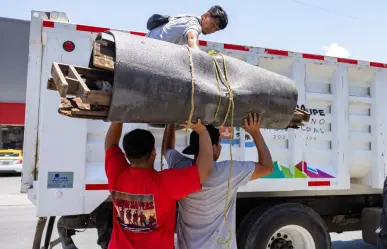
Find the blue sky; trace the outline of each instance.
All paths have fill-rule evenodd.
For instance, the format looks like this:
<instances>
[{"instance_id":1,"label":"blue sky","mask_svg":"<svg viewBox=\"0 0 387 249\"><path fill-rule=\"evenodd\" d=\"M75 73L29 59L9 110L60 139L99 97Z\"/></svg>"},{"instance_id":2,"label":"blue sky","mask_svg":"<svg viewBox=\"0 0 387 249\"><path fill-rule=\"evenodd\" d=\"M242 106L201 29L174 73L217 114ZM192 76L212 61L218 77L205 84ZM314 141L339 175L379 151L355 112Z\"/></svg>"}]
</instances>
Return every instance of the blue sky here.
<instances>
[{"instance_id":1,"label":"blue sky","mask_svg":"<svg viewBox=\"0 0 387 249\"><path fill-rule=\"evenodd\" d=\"M219 1L205 0L188 0L184 1L168 0L163 1L149 0L112 0L108 1L94 0L67 0L63 1L47 0L0 0L0 16L29 20L31 9L49 11L61 11L66 13L72 23L77 23L138 31L145 31L146 19L154 13L174 15L175 14L188 14L202 15L212 4L221 4L229 14L229 25L225 30L209 36L201 36L201 39L223 42L264 47L310 53L324 54L381 62L387 62L387 34L386 30L387 16L387 0L249 0L225 0Z\"/></svg>"}]
</instances>

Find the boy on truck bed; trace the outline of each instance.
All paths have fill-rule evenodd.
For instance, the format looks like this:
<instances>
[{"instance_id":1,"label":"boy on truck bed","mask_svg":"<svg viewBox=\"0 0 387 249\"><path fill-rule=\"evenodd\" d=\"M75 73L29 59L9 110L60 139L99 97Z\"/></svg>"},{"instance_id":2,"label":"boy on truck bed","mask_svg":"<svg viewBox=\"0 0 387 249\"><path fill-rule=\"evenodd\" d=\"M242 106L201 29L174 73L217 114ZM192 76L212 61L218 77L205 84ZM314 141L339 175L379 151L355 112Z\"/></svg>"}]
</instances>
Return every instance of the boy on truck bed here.
<instances>
[{"instance_id":1,"label":"boy on truck bed","mask_svg":"<svg viewBox=\"0 0 387 249\"><path fill-rule=\"evenodd\" d=\"M105 139L105 168L108 181L108 187L112 197L113 205L113 229L110 242L109 249L135 249L140 248L145 249L149 248L172 249L174 245L175 219L176 213L176 201L190 194L201 189L201 185L208 177L212 168L212 160L213 156L210 137L204 125L198 120L197 124L193 124L189 127L199 134L200 148L196 162L192 166L181 169L169 169L158 172L153 168L156 155L154 135L146 130L136 129L126 134L123 138L124 154L118 145L122 134L122 123L111 123Z\"/></svg>"},{"instance_id":2,"label":"boy on truck bed","mask_svg":"<svg viewBox=\"0 0 387 249\"><path fill-rule=\"evenodd\" d=\"M181 45L187 45L192 48L199 48L199 41L198 36L202 33L205 35L214 33L227 27L228 22L228 18L227 14L221 6L215 5L210 8L207 12L200 17L186 15L182 15L171 17L167 20L163 21L157 26L157 19L156 23L152 23L152 17L148 21L148 22L156 25L148 32L147 37Z\"/></svg>"}]
</instances>

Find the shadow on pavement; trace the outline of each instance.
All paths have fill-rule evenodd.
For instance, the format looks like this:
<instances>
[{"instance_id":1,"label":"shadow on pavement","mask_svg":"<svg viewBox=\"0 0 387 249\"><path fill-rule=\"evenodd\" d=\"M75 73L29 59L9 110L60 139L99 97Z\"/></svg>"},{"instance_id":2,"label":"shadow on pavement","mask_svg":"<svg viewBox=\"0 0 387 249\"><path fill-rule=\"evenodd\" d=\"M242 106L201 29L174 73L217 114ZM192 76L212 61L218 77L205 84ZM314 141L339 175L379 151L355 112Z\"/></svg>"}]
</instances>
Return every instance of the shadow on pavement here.
<instances>
[{"instance_id":1,"label":"shadow on pavement","mask_svg":"<svg viewBox=\"0 0 387 249\"><path fill-rule=\"evenodd\" d=\"M378 249L376 246L370 245L364 242L363 240L359 239L360 240L342 241L336 241L332 242L332 249Z\"/></svg>"}]
</instances>

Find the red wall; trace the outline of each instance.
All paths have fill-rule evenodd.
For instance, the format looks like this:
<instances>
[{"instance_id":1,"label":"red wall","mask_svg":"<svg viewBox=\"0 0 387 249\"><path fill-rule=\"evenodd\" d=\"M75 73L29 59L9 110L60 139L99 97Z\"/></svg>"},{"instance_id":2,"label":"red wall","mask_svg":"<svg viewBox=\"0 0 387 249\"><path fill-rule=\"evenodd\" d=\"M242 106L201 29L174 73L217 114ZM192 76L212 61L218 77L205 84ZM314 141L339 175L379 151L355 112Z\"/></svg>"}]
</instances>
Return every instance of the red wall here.
<instances>
[{"instance_id":1,"label":"red wall","mask_svg":"<svg viewBox=\"0 0 387 249\"><path fill-rule=\"evenodd\" d=\"M12 103L0 102L0 125L24 125L25 121L25 103Z\"/></svg>"}]
</instances>

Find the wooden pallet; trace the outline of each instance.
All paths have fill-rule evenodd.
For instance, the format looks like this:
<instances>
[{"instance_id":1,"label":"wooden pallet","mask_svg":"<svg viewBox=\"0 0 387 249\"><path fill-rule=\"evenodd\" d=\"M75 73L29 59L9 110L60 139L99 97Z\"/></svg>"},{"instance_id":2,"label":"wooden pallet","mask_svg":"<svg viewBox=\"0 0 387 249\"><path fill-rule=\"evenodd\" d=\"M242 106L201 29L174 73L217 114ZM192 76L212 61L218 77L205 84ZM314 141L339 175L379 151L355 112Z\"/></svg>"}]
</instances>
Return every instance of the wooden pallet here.
<instances>
[{"instance_id":1,"label":"wooden pallet","mask_svg":"<svg viewBox=\"0 0 387 249\"><path fill-rule=\"evenodd\" d=\"M110 106L112 93L107 91L101 91L97 85L98 81L111 82L113 82L113 73L105 70L93 69L57 63L53 63L51 72L52 76L48 81L46 89L58 91L61 97L65 97L68 95L74 95L80 97L83 103L94 105Z\"/></svg>"},{"instance_id":2,"label":"wooden pallet","mask_svg":"<svg viewBox=\"0 0 387 249\"><path fill-rule=\"evenodd\" d=\"M85 103L78 97L72 97L68 98L62 98L60 106L58 112L62 115L74 118L90 119L95 120L106 120L108 115L109 107L107 106L100 106L92 105ZM303 123L309 121L310 115L308 112L303 111L299 109L296 109L293 116L292 120L286 128L290 128L297 129L304 125ZM161 128L164 126L158 126Z\"/></svg>"},{"instance_id":3,"label":"wooden pallet","mask_svg":"<svg viewBox=\"0 0 387 249\"><path fill-rule=\"evenodd\" d=\"M81 99L78 97L75 97L71 98L62 98L61 101L58 111L60 114L66 116L74 118L90 119L97 120L106 120L106 119L108 115L109 107L107 106L97 106L83 103Z\"/></svg>"},{"instance_id":4,"label":"wooden pallet","mask_svg":"<svg viewBox=\"0 0 387 249\"><path fill-rule=\"evenodd\" d=\"M305 111L298 108L295 109L297 110L295 110L291 121L287 128L299 129L300 127L304 126L304 123L309 122L310 118L310 113Z\"/></svg>"},{"instance_id":5,"label":"wooden pallet","mask_svg":"<svg viewBox=\"0 0 387 249\"><path fill-rule=\"evenodd\" d=\"M93 44L93 56L92 54L93 62L93 66L97 68L103 69L114 72L115 54L115 45L113 36L110 35L105 33L101 33L103 34L99 34Z\"/></svg>"}]
</instances>

